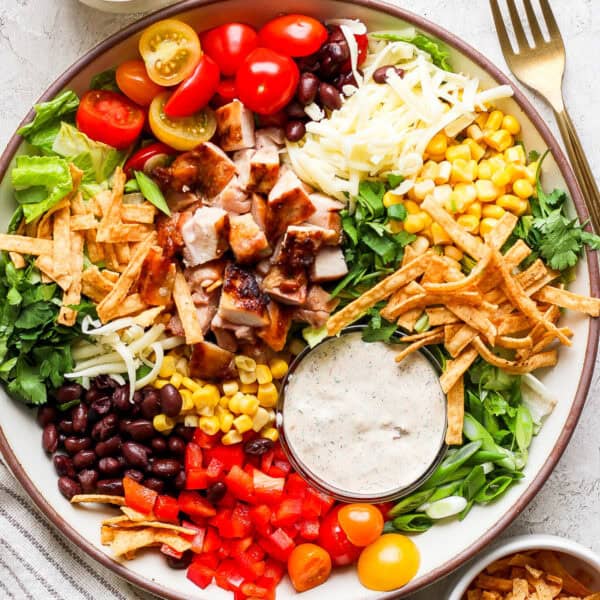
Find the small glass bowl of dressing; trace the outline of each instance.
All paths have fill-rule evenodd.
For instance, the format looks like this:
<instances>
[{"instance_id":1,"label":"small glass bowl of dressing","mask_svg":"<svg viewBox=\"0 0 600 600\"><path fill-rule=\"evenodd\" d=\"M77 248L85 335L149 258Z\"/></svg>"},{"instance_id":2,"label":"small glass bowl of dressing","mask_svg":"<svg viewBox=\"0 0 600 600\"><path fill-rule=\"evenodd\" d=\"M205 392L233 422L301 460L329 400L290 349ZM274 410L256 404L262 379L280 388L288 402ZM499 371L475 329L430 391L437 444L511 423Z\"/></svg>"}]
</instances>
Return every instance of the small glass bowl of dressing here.
<instances>
[{"instance_id":1,"label":"small glass bowl of dressing","mask_svg":"<svg viewBox=\"0 0 600 600\"><path fill-rule=\"evenodd\" d=\"M446 411L446 398L439 383L440 365L431 352L423 348L398 363L394 360L399 348L392 344L362 341L362 325L347 327L338 337L327 338L312 348L307 348L294 359L282 383L277 410L277 425L282 446L293 468L314 487L342 501L379 503L399 499L417 489L433 472L445 455Z\"/></svg>"}]
</instances>

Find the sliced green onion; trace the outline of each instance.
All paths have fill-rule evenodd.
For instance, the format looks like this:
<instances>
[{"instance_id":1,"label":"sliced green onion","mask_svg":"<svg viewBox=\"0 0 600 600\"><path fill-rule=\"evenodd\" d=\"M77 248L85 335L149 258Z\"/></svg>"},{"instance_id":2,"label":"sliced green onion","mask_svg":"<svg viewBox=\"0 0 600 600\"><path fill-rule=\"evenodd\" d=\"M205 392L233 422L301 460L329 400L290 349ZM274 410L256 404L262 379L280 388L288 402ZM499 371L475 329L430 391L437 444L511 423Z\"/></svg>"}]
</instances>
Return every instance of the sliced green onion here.
<instances>
[{"instance_id":1,"label":"sliced green onion","mask_svg":"<svg viewBox=\"0 0 600 600\"><path fill-rule=\"evenodd\" d=\"M477 440L466 444L453 454L445 458L443 462L438 466L432 475L427 481L424 486L428 489L450 481L449 478L480 449L482 445L481 441Z\"/></svg>"},{"instance_id":2,"label":"sliced green onion","mask_svg":"<svg viewBox=\"0 0 600 600\"><path fill-rule=\"evenodd\" d=\"M514 481L513 477L509 475L502 475L497 477L486 484L478 493L475 497L474 501L481 504L484 504L496 499L502 495Z\"/></svg>"},{"instance_id":3,"label":"sliced green onion","mask_svg":"<svg viewBox=\"0 0 600 600\"><path fill-rule=\"evenodd\" d=\"M456 515L463 511L467 505L468 501L462 496L450 496L448 497L430 504L425 512L430 518L436 520L445 518Z\"/></svg>"},{"instance_id":4,"label":"sliced green onion","mask_svg":"<svg viewBox=\"0 0 600 600\"><path fill-rule=\"evenodd\" d=\"M393 518L403 514L411 512L426 502L431 497L434 492L434 489L429 489L416 492L399 501L388 513L388 518Z\"/></svg>"},{"instance_id":5,"label":"sliced green onion","mask_svg":"<svg viewBox=\"0 0 600 600\"><path fill-rule=\"evenodd\" d=\"M398 531L417 533L427 531L433 524L433 520L425 514L420 514L417 513L413 514L406 514L395 518L392 522L394 529Z\"/></svg>"}]
</instances>

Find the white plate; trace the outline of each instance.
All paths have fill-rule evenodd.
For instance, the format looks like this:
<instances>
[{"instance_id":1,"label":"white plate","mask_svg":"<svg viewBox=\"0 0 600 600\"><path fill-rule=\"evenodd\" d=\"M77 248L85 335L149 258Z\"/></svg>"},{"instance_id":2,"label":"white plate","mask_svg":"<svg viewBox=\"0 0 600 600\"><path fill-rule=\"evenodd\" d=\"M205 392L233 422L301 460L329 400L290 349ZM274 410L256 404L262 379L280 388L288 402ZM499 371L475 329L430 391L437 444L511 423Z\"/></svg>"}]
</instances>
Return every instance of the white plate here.
<instances>
[{"instance_id":1,"label":"white plate","mask_svg":"<svg viewBox=\"0 0 600 600\"><path fill-rule=\"evenodd\" d=\"M540 375L559 400L557 407L533 442L525 479L495 503L484 507L476 506L464 522L452 521L437 526L414 538L423 558L417 577L402 590L386 594L367 591L359 583L353 568L337 570L326 584L303 594L304 600L317 600L332 594L345 600L399 597L423 587L455 569L489 542L521 512L548 476L562 453L574 428L587 394L597 348L598 322L570 312L561 322L574 331L573 347L560 350L559 367ZM370 29L394 29L410 23L446 42L451 48L451 60L454 68L478 76L485 86L510 82L481 55L457 38L425 20L395 7L373 0L352 3L332 0L264 0L250 5L246 0L232 0L211 3L198 0L188 0L136 23L101 44L66 71L44 95L46 100L67 86L80 93L86 89L92 75L137 55L137 40L142 29L157 18L178 15L200 30L231 20L243 21L258 25L282 11L307 13L322 19L334 17L356 17L366 22ZM231 600L231 594L215 587L202 591L187 580L182 572L169 569L157 552L146 552L135 560L122 564L114 561L100 543L100 519L111 512L72 506L58 493L55 470L40 446L41 433L30 410L0 392L0 444L13 471L41 509L67 536L99 561L130 581L160 595L171 598ZM516 115L522 123L522 138L527 148L541 151L550 146L553 154L544 165L545 186L568 188L583 221L587 216L574 177L560 149L542 120L520 92L516 91L515 98L502 102L500 107ZM572 291L599 296L598 266L595 258L580 262ZM0 186L0 222L7 223L12 211L12 190L7 176ZM20 142L13 137L0 162L0 173L4 172ZM278 598L282 600L296 595L285 580L278 589Z\"/></svg>"}]
</instances>

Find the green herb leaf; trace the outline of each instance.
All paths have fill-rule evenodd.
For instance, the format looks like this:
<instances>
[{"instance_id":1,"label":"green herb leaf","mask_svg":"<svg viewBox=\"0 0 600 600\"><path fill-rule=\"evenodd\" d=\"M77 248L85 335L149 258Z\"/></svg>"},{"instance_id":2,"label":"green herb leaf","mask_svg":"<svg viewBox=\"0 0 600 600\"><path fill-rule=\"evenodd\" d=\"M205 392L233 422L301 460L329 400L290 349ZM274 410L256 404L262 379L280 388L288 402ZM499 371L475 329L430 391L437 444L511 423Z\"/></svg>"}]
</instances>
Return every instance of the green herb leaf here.
<instances>
[{"instance_id":1,"label":"green herb leaf","mask_svg":"<svg viewBox=\"0 0 600 600\"><path fill-rule=\"evenodd\" d=\"M115 92L121 92L116 82L116 68L112 68L104 71L93 76L90 82L90 89L100 89L107 90Z\"/></svg>"},{"instance_id":2,"label":"green herb leaf","mask_svg":"<svg viewBox=\"0 0 600 600\"><path fill-rule=\"evenodd\" d=\"M387 181L388 185L392 190L396 188L405 180L404 176L399 174L389 173L387 176Z\"/></svg>"},{"instance_id":3,"label":"green herb leaf","mask_svg":"<svg viewBox=\"0 0 600 600\"><path fill-rule=\"evenodd\" d=\"M389 218L404 221L407 215L407 210L403 204L397 204L387 207L387 214Z\"/></svg>"},{"instance_id":4,"label":"green herb leaf","mask_svg":"<svg viewBox=\"0 0 600 600\"><path fill-rule=\"evenodd\" d=\"M449 52L442 43L418 32L414 37L407 37L402 33L384 32L386 33L374 33L373 37L390 41L402 41L411 43L431 56L432 61L435 65L444 70L449 71L453 70L449 62Z\"/></svg>"},{"instance_id":5,"label":"green herb leaf","mask_svg":"<svg viewBox=\"0 0 600 600\"><path fill-rule=\"evenodd\" d=\"M162 192L156 183L142 171L134 171L134 175L143 196L151 203L162 212L168 216L170 216L171 212Z\"/></svg>"}]
</instances>

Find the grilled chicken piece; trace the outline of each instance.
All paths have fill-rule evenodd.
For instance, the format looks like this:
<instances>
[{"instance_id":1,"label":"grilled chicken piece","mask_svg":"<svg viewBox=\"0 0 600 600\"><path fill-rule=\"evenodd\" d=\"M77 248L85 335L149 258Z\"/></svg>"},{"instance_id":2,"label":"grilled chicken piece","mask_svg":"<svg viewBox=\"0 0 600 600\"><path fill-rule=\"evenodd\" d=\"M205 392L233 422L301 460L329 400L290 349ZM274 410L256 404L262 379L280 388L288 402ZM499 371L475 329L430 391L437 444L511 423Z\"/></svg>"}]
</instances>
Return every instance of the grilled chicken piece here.
<instances>
[{"instance_id":1,"label":"grilled chicken piece","mask_svg":"<svg viewBox=\"0 0 600 600\"><path fill-rule=\"evenodd\" d=\"M261 229L261 230L266 231L268 218L268 208L266 200L261 196L255 193L251 196L251 213L254 220Z\"/></svg>"},{"instance_id":2,"label":"grilled chicken piece","mask_svg":"<svg viewBox=\"0 0 600 600\"><path fill-rule=\"evenodd\" d=\"M216 314L213 319L211 325L211 329L216 335L218 330L222 330L231 332L236 340L250 343L256 340L254 328L247 325L242 325L230 322L224 319L218 314Z\"/></svg>"},{"instance_id":3,"label":"grilled chicken piece","mask_svg":"<svg viewBox=\"0 0 600 600\"><path fill-rule=\"evenodd\" d=\"M224 270L226 265L225 259L213 261L191 268L184 269L184 275L192 293L202 288L209 288L217 282L222 282Z\"/></svg>"},{"instance_id":4,"label":"grilled chicken piece","mask_svg":"<svg viewBox=\"0 0 600 600\"><path fill-rule=\"evenodd\" d=\"M196 191L206 198L213 198L227 185L236 172L235 164L218 146L206 141L193 150L180 154L169 167L156 167L153 171L153 175L157 178L164 188L171 188L176 191Z\"/></svg>"},{"instance_id":5,"label":"grilled chicken piece","mask_svg":"<svg viewBox=\"0 0 600 600\"><path fill-rule=\"evenodd\" d=\"M190 376L202 379L222 379L230 377L234 374L235 370L233 364L234 354L216 345L209 342L204 341L192 346L192 352L189 364Z\"/></svg>"},{"instance_id":6,"label":"grilled chicken piece","mask_svg":"<svg viewBox=\"0 0 600 600\"><path fill-rule=\"evenodd\" d=\"M242 190L246 190L250 176L250 163L252 158L256 151L253 147L248 149L240 150L233 154L233 161L236 166L238 185Z\"/></svg>"},{"instance_id":7,"label":"grilled chicken piece","mask_svg":"<svg viewBox=\"0 0 600 600\"><path fill-rule=\"evenodd\" d=\"M217 132L221 147L226 151L234 151L253 147L255 144L255 137L254 118L252 112L245 107L238 99L233 101L217 109L215 112L217 123Z\"/></svg>"},{"instance_id":8,"label":"grilled chicken piece","mask_svg":"<svg viewBox=\"0 0 600 600\"><path fill-rule=\"evenodd\" d=\"M315 225L334 232L325 243L332 245L338 245L341 241L341 234L342 230L341 219L339 212L343 207L342 203L327 196L319 193L311 193L309 197L316 210L307 220L308 224Z\"/></svg>"},{"instance_id":9,"label":"grilled chicken piece","mask_svg":"<svg viewBox=\"0 0 600 600\"><path fill-rule=\"evenodd\" d=\"M315 212L315 208L301 182L292 170L286 170L279 178L277 182L268 195L268 203L269 211L268 228L270 236L276 237L284 233L288 226L304 222Z\"/></svg>"},{"instance_id":10,"label":"grilled chicken piece","mask_svg":"<svg viewBox=\"0 0 600 600\"><path fill-rule=\"evenodd\" d=\"M183 213L173 212L170 217L160 213L156 218L157 243L163 250L163 254L167 257L171 257L184 248L184 242L182 232L182 228L186 221L192 217L191 213L185 212Z\"/></svg>"},{"instance_id":11,"label":"grilled chicken piece","mask_svg":"<svg viewBox=\"0 0 600 600\"><path fill-rule=\"evenodd\" d=\"M285 133L283 129L275 127L269 127L265 128L262 128L256 131L256 149L261 150L268 147L273 147L279 150L285 145Z\"/></svg>"},{"instance_id":12,"label":"grilled chicken piece","mask_svg":"<svg viewBox=\"0 0 600 600\"><path fill-rule=\"evenodd\" d=\"M327 321L331 312L334 310L338 303L337 299L331 297L331 295L318 285L312 285L309 289L306 299L303 305L295 309L292 314L293 320L307 323L313 327L322 327Z\"/></svg>"},{"instance_id":13,"label":"grilled chicken piece","mask_svg":"<svg viewBox=\"0 0 600 600\"><path fill-rule=\"evenodd\" d=\"M151 248L144 261L139 282L139 287L141 299L147 304L155 306L164 306L172 302L172 292L174 284L176 271L175 263L169 257L165 255L162 249Z\"/></svg>"},{"instance_id":14,"label":"grilled chicken piece","mask_svg":"<svg viewBox=\"0 0 600 600\"><path fill-rule=\"evenodd\" d=\"M246 193L240 185L238 178L234 177L222 191L215 197L207 202L212 206L216 206L221 208L229 213L240 214L244 214L249 212L251 208L251 199Z\"/></svg>"},{"instance_id":15,"label":"grilled chicken piece","mask_svg":"<svg viewBox=\"0 0 600 600\"><path fill-rule=\"evenodd\" d=\"M224 253L228 246L228 215L223 209L215 207L203 207L195 211L192 217L185 222L181 230L185 245L184 260L187 266L196 266L217 259Z\"/></svg>"},{"instance_id":16,"label":"grilled chicken piece","mask_svg":"<svg viewBox=\"0 0 600 600\"><path fill-rule=\"evenodd\" d=\"M264 233L255 221L250 213L237 216L230 216L229 244L235 256L236 260L240 263L256 262L270 253L270 249L268 241Z\"/></svg>"},{"instance_id":17,"label":"grilled chicken piece","mask_svg":"<svg viewBox=\"0 0 600 600\"><path fill-rule=\"evenodd\" d=\"M331 231L312 225L290 225L285 234L277 258L277 263L289 271L293 271L297 269L311 267L319 250L327 238L331 235Z\"/></svg>"},{"instance_id":18,"label":"grilled chicken piece","mask_svg":"<svg viewBox=\"0 0 600 600\"><path fill-rule=\"evenodd\" d=\"M230 352L235 353L238 349L238 342L233 332L229 330L216 327L211 327L211 330L214 334L218 346Z\"/></svg>"},{"instance_id":19,"label":"grilled chicken piece","mask_svg":"<svg viewBox=\"0 0 600 600\"><path fill-rule=\"evenodd\" d=\"M233 264L229 264L225 269L224 278L218 313L223 319L232 323L254 327L262 327L268 323L268 318L266 314L266 308L267 300L261 291L255 276Z\"/></svg>"},{"instance_id":20,"label":"grilled chicken piece","mask_svg":"<svg viewBox=\"0 0 600 600\"><path fill-rule=\"evenodd\" d=\"M320 249L317 253L310 270L310 279L314 282L321 282L332 281L343 277L348 273L348 269L344 259L343 250L338 246L328 246Z\"/></svg>"},{"instance_id":21,"label":"grilled chicken piece","mask_svg":"<svg viewBox=\"0 0 600 600\"><path fill-rule=\"evenodd\" d=\"M283 131L272 128L258 130L256 137L256 152L251 156L248 167L248 180L247 187L249 191L254 191L262 193L269 193L276 183L279 176L280 166L279 151L282 146L277 132Z\"/></svg>"},{"instance_id":22,"label":"grilled chicken piece","mask_svg":"<svg viewBox=\"0 0 600 600\"><path fill-rule=\"evenodd\" d=\"M306 301L307 293L307 278L304 270L299 270L291 273L277 265L273 265L262 281L262 290L269 295L271 299L287 305L301 306Z\"/></svg>"},{"instance_id":23,"label":"grilled chicken piece","mask_svg":"<svg viewBox=\"0 0 600 600\"><path fill-rule=\"evenodd\" d=\"M172 212L180 212L188 210L193 211L202 205L201 198L196 194L192 192L186 192L176 191L172 189L168 189L165 193L165 199L169 207Z\"/></svg>"},{"instance_id":24,"label":"grilled chicken piece","mask_svg":"<svg viewBox=\"0 0 600 600\"><path fill-rule=\"evenodd\" d=\"M271 300L268 305L267 310L270 321L269 325L257 331L257 335L273 350L279 352L284 348L292 321L290 308L279 305L276 301Z\"/></svg>"}]
</instances>

